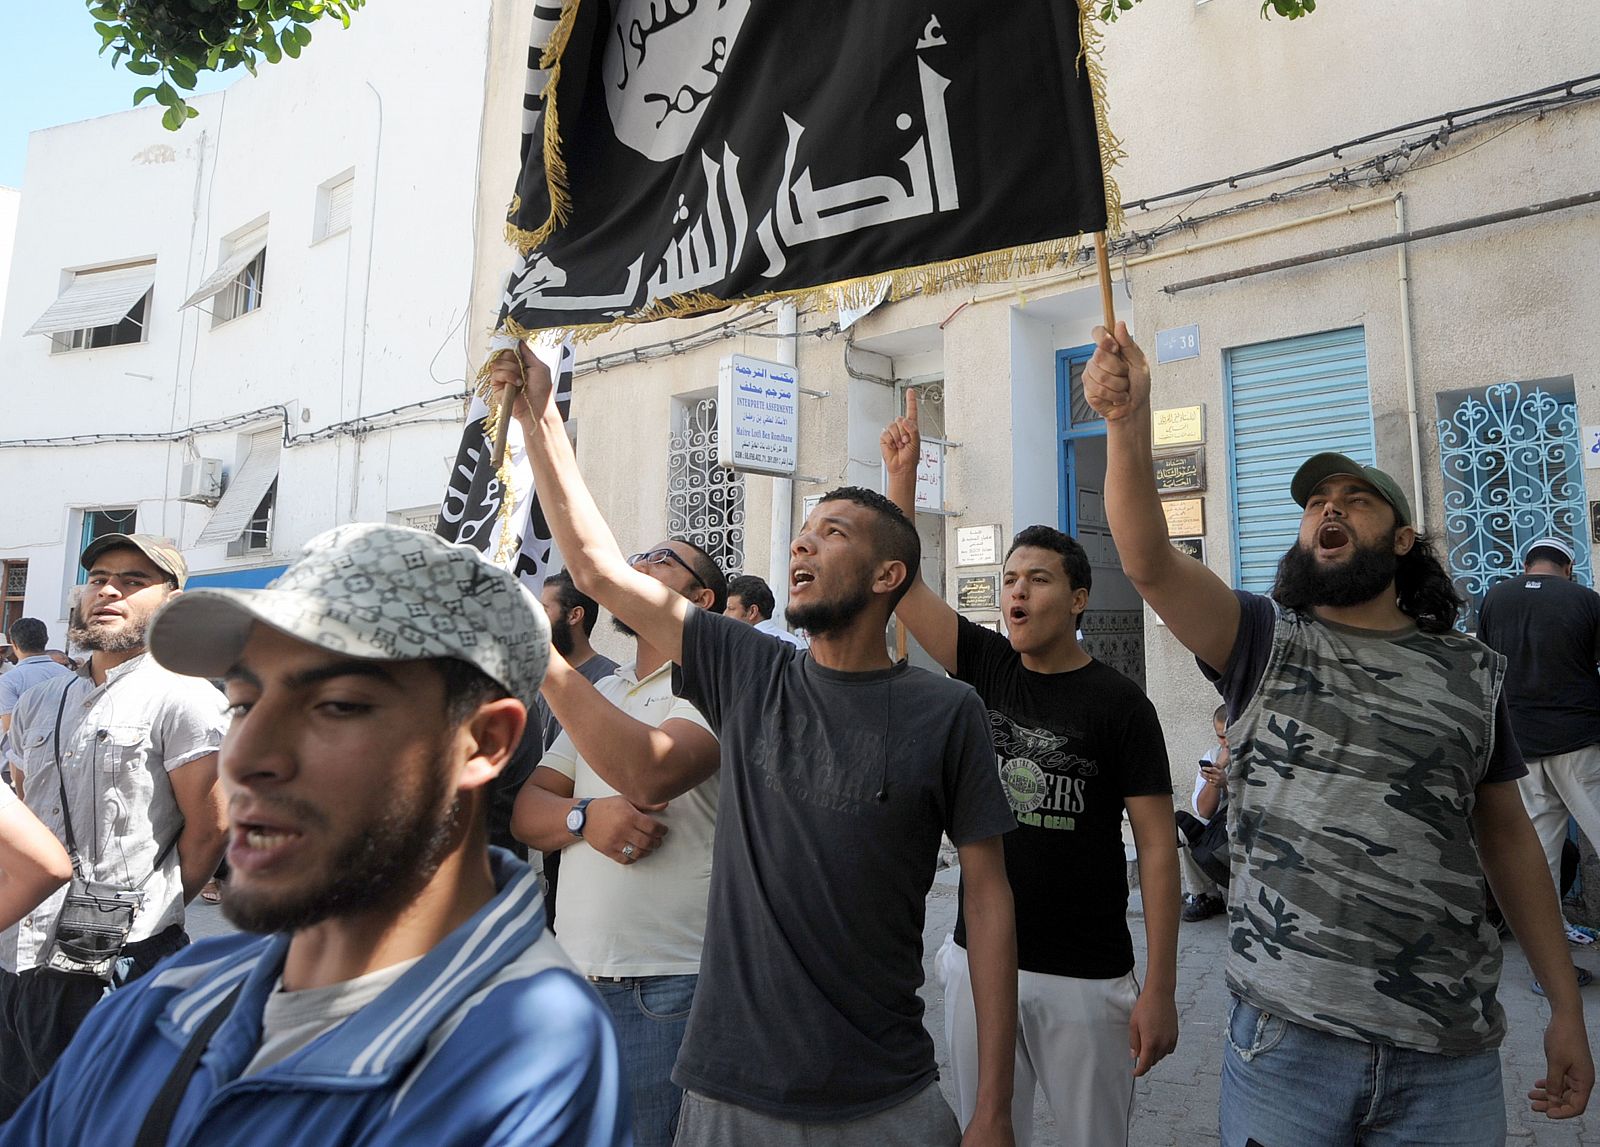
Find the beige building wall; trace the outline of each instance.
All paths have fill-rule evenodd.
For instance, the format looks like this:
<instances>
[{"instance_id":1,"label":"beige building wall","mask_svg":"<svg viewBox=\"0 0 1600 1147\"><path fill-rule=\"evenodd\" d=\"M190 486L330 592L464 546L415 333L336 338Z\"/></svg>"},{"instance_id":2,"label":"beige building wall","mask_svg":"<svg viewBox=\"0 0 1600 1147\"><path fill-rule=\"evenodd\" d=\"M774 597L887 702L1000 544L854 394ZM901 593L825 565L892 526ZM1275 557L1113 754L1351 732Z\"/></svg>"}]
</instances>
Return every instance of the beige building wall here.
<instances>
[{"instance_id":1,"label":"beige building wall","mask_svg":"<svg viewBox=\"0 0 1600 1147\"><path fill-rule=\"evenodd\" d=\"M1130 233L1148 233L1177 217L1204 221L1132 249L1115 263L1117 311L1151 352L1157 330L1198 324L1201 355L1156 368L1156 406L1205 404L1207 561L1223 579L1234 579L1224 365L1227 349L1350 326L1363 327L1378 461L1409 488L1412 478L1411 424L1401 319L1402 289L1409 291L1424 518L1438 533L1443 509L1433 402L1437 392L1516 379L1573 376L1581 421L1600 422L1600 393L1591 333L1600 326L1600 208L1591 206L1173 293L1173 283L1394 234L1399 195L1412 231L1600 188L1600 102L1526 112L1456 133L1387 170L1249 206L1364 161L1423 128L1140 209L1138 201L1301 156L1367 134L1596 72L1591 15L1579 0L1541 2L1531 10L1419 0L1402 5L1363 0L1324 5L1307 20L1262 22L1256 0L1142 3L1107 32L1111 114L1130 155L1119 173ZM941 385L947 459L944 514L920 516L931 555L924 572L954 602L957 579L999 569L955 566L955 529L998 524L1003 544L1021 525L1062 521L1056 352L1088 343L1101 308L1091 263L1029 281L966 288L882 306L844 332L825 314L802 314L795 348L802 386L826 395L803 398L799 472L790 503L798 527L806 497L847 481L879 485L876 437L904 385ZM573 407L580 462L623 546L646 545L665 532L671 402L714 389L719 359L733 353L779 358L771 309L626 329L583 346ZM1215 695L1182 649L1118 580L1114 552L1097 572L1092 607L1132 620L1143 638L1146 685L1164 721L1176 776L1186 778L1206 740ZM773 480L746 477L745 569L779 581L771 559ZM503 209L506 180L486 183L485 211ZM491 97L521 86L519 57L516 82L491 82ZM1599 471L1589 471L1589 496L1600 498ZM1400 250L1409 258L1409 284L1400 282Z\"/></svg>"},{"instance_id":2,"label":"beige building wall","mask_svg":"<svg viewBox=\"0 0 1600 1147\"><path fill-rule=\"evenodd\" d=\"M485 75L484 106L478 152L477 202L474 225L476 260L466 330L470 358L481 364L487 340L498 319L503 288L515 253L504 239L506 215L520 168L520 147L523 99L527 74L528 44L535 0L492 0Z\"/></svg>"}]
</instances>

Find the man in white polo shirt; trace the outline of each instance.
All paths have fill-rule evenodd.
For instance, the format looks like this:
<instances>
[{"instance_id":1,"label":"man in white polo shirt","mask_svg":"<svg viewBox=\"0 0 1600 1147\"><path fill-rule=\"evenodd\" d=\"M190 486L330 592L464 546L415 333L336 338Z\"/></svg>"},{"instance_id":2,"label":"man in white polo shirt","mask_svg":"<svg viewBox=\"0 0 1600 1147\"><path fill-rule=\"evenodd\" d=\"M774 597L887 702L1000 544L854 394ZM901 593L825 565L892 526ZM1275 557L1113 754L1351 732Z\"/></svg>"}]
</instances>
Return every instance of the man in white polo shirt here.
<instances>
[{"instance_id":1,"label":"man in white polo shirt","mask_svg":"<svg viewBox=\"0 0 1600 1147\"><path fill-rule=\"evenodd\" d=\"M632 1100L635 1147L669 1147L683 1094L670 1077L685 1031L697 981L704 935L719 787L718 772L667 805L636 806L621 796L589 767L589 759L648 761L696 760L710 770L719 755L718 743L698 709L671 694L671 660L643 639L636 639L636 658L593 686L561 657L553 655L542 694L563 730L518 796L511 824L515 835L544 852L563 850L559 939L573 961L605 999L617 1029ZM709 556L689 541L667 540L629 562L710 613L724 611L728 583Z\"/></svg>"}]
</instances>

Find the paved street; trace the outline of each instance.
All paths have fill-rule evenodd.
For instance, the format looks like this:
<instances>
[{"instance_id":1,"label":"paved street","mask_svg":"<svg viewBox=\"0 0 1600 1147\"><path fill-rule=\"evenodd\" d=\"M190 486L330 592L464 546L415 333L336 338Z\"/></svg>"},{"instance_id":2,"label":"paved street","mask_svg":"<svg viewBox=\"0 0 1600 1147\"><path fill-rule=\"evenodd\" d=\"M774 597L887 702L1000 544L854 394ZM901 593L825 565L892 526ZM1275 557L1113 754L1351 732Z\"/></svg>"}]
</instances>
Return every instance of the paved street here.
<instances>
[{"instance_id":1,"label":"paved street","mask_svg":"<svg viewBox=\"0 0 1600 1147\"><path fill-rule=\"evenodd\" d=\"M1138 1083L1131 1143L1134 1147L1188 1147L1219 1142L1216 1119L1219 1089L1221 1027L1228 1000L1222 968L1227 934L1223 917L1180 927L1177 1001L1180 1018L1180 1041L1176 1051ZM1549 1007L1530 991L1531 975L1518 946L1508 942L1501 996L1508 1015L1508 1036L1502 1052L1510 1124L1508 1142L1546 1147L1600 1143L1600 1109L1576 1121L1554 1123L1530 1111L1524 1095L1543 1071L1542 1035ZM955 919L957 869L942 870L930 895L925 940L925 970L929 980L923 991L942 1066L946 1062L942 993L932 971L932 958ZM1065 1147L1041 1101L1035 1107L1035 1147ZM1140 972L1145 965L1142 908L1135 892L1130 920ZM1600 1040L1600 986L1585 992L1591 1040ZM1600 973L1600 952L1575 948L1577 962Z\"/></svg>"},{"instance_id":2,"label":"paved street","mask_svg":"<svg viewBox=\"0 0 1600 1147\"><path fill-rule=\"evenodd\" d=\"M1200 923L1181 925L1177 1000L1180 1014L1180 1044L1174 1053L1138 1084L1132 1139L1134 1147L1185 1147L1218 1142L1216 1115L1219 1088L1221 1024L1228 1000L1221 970L1226 936L1222 917ZM1542 1072L1542 1030L1549 1009L1529 989L1530 973L1518 947L1507 945L1503 996L1510 1032L1503 1051L1511 1143L1555 1147L1600 1143L1600 1111L1570 1123L1553 1123L1531 1113L1523 1096ZM944 1065L943 998L931 967L933 956L955 921L957 869L941 870L929 898L925 942L927 1020ZM198 938L230 930L217 908L197 902L190 910L191 934ZM1064 1147L1048 1110L1037 1103L1035 1147ZM1142 911L1137 892L1131 907L1133 937L1141 971L1144 961ZM1595 1016L1600 1016L1600 989L1590 988L1585 997L1591 1012L1591 1038L1596 1038ZM1575 959L1600 973L1600 953L1579 949Z\"/></svg>"}]
</instances>

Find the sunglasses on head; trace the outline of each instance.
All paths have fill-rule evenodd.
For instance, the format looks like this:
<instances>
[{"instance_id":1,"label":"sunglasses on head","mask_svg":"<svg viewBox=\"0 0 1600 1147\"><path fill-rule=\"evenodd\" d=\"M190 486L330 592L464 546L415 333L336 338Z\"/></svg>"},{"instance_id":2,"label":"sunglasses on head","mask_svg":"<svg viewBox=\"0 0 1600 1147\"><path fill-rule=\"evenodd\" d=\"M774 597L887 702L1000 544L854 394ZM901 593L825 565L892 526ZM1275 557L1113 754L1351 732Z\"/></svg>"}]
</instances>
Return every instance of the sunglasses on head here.
<instances>
[{"instance_id":1,"label":"sunglasses on head","mask_svg":"<svg viewBox=\"0 0 1600 1147\"><path fill-rule=\"evenodd\" d=\"M689 563L669 547L664 546L656 549L631 555L626 559L629 566L675 564L685 570L703 588L709 588Z\"/></svg>"}]
</instances>

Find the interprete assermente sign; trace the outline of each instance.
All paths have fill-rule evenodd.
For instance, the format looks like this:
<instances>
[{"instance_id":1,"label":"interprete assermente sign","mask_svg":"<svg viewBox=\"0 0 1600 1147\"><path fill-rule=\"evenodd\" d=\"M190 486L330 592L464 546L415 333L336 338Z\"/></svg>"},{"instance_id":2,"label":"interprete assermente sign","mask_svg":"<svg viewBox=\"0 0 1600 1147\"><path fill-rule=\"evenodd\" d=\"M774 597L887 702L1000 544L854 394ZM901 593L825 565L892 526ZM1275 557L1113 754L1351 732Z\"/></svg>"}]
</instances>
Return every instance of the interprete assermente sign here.
<instances>
[{"instance_id":1,"label":"interprete assermente sign","mask_svg":"<svg viewBox=\"0 0 1600 1147\"><path fill-rule=\"evenodd\" d=\"M718 463L727 468L773 475L792 476L797 468L798 376L795 366L731 354L720 361L718 383Z\"/></svg>"}]
</instances>

